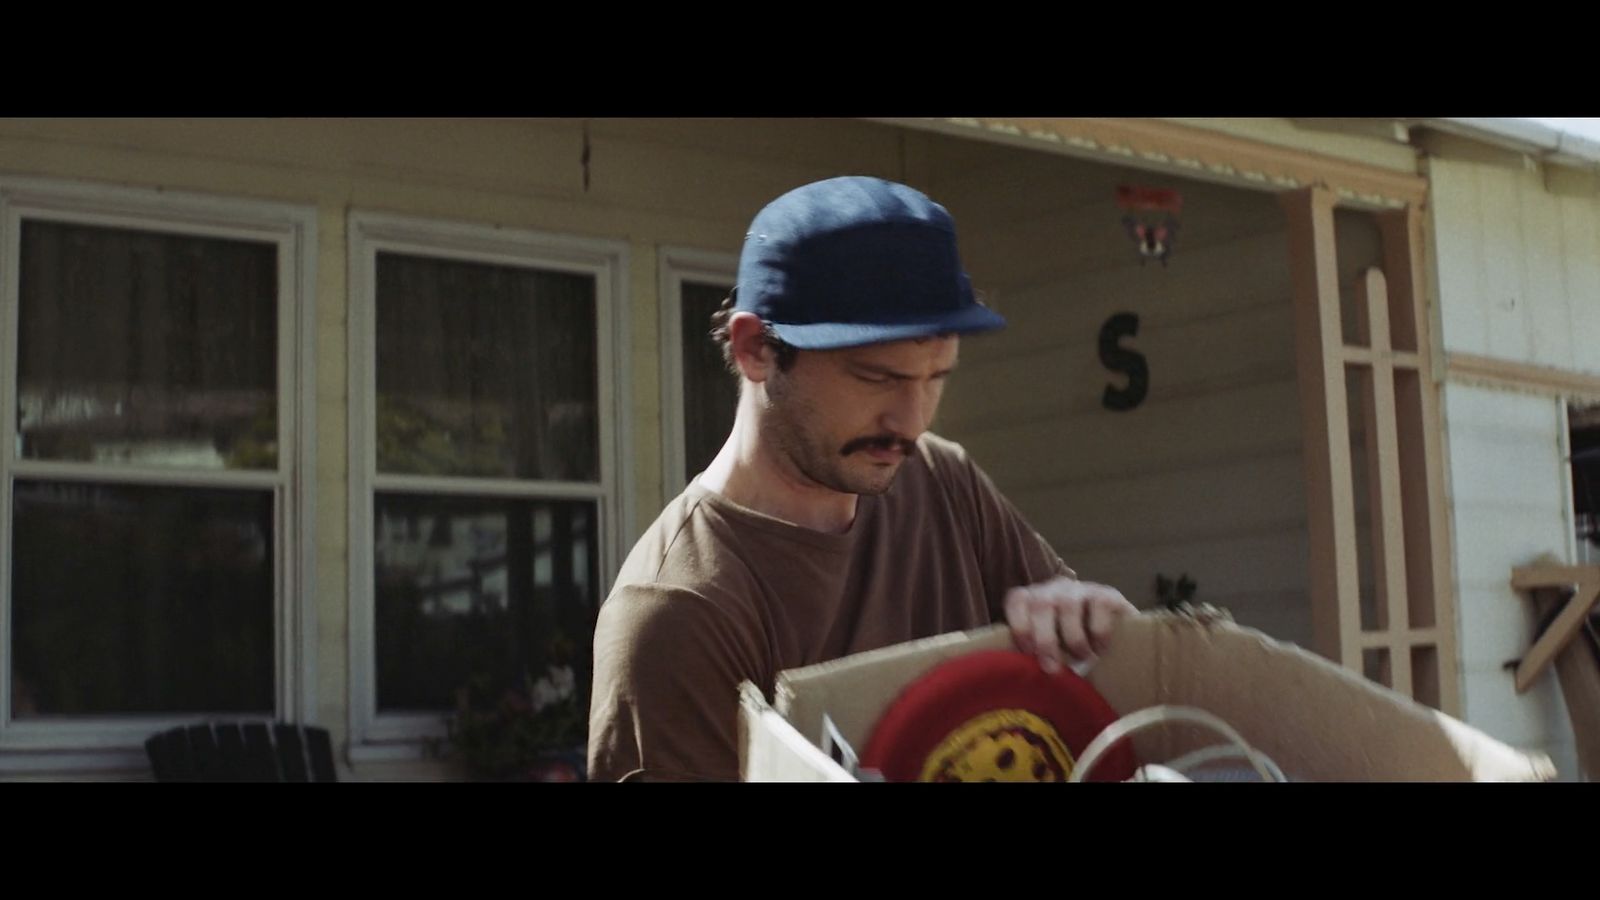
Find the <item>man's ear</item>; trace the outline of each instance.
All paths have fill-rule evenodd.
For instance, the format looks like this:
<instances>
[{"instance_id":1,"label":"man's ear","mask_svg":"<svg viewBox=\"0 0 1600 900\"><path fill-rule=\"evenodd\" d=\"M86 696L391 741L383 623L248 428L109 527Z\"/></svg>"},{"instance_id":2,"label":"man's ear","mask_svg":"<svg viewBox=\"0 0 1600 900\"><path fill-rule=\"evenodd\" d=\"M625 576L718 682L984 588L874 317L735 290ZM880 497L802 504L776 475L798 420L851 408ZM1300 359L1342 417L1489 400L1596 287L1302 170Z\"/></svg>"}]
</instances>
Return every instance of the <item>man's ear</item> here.
<instances>
[{"instance_id":1,"label":"man's ear","mask_svg":"<svg viewBox=\"0 0 1600 900\"><path fill-rule=\"evenodd\" d=\"M776 352L764 338L765 324L758 315L748 312L736 312L729 318L728 325L729 341L734 360L744 378L754 383L764 382L776 366Z\"/></svg>"}]
</instances>

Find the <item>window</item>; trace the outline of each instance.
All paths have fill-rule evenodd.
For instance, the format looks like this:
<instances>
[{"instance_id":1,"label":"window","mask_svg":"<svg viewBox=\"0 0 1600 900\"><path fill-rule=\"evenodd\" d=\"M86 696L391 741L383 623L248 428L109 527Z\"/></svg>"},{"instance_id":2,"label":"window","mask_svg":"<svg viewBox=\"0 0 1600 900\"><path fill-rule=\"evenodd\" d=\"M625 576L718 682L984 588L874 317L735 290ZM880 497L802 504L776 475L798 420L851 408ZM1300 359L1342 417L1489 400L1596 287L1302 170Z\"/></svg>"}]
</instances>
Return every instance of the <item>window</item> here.
<instances>
[{"instance_id":1,"label":"window","mask_svg":"<svg viewBox=\"0 0 1600 900\"><path fill-rule=\"evenodd\" d=\"M143 740L155 731L213 716L302 720L315 709L310 599L309 486L296 474L311 463L311 442L300 416L312 391L309 351L314 213L294 207L24 180L0 180L1 359L0 525L0 770L143 767Z\"/></svg>"},{"instance_id":2,"label":"window","mask_svg":"<svg viewBox=\"0 0 1600 900\"><path fill-rule=\"evenodd\" d=\"M1600 403L1586 403L1571 402L1567 409L1567 441L1575 532L1575 562L1582 565L1600 564Z\"/></svg>"},{"instance_id":3,"label":"window","mask_svg":"<svg viewBox=\"0 0 1600 900\"><path fill-rule=\"evenodd\" d=\"M585 687L592 667L592 627L625 532L618 415L626 378L617 353L623 245L358 213L351 221L351 599L351 719L359 758L414 755L423 739L440 737L457 691L476 678L508 686L551 665L571 664Z\"/></svg>"},{"instance_id":4,"label":"window","mask_svg":"<svg viewBox=\"0 0 1600 900\"><path fill-rule=\"evenodd\" d=\"M663 496L669 500L710 463L731 432L738 400L738 380L728 371L720 349L709 337L710 318L730 293L735 281L738 259L731 255L676 249L663 250L660 276L661 296L663 448Z\"/></svg>"}]
</instances>

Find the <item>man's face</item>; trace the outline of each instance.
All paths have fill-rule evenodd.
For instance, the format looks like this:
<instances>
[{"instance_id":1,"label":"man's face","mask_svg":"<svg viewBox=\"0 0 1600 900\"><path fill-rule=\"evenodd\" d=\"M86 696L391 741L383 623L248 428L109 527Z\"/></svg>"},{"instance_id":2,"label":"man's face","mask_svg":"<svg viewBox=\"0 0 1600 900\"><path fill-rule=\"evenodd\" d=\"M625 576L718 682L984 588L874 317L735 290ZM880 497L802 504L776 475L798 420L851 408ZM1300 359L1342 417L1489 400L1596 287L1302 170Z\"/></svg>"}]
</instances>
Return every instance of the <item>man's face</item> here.
<instances>
[{"instance_id":1,"label":"man's face","mask_svg":"<svg viewBox=\"0 0 1600 900\"><path fill-rule=\"evenodd\" d=\"M951 336L828 351L800 351L788 372L773 371L766 381L765 427L776 448L810 481L839 492L876 495L887 491L918 437L932 424L947 377L956 365L960 338Z\"/></svg>"}]
</instances>

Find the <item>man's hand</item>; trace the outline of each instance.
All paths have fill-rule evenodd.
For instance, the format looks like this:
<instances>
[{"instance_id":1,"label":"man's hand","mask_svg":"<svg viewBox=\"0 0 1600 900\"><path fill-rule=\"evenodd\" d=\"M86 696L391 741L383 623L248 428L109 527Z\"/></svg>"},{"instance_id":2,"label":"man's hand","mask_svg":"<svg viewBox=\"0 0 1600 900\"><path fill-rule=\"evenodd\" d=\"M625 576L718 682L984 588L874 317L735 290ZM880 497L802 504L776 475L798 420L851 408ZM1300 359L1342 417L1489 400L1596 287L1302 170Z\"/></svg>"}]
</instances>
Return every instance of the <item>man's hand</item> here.
<instances>
[{"instance_id":1,"label":"man's hand","mask_svg":"<svg viewBox=\"0 0 1600 900\"><path fill-rule=\"evenodd\" d=\"M1081 661L1096 657L1105 650L1116 623L1125 616L1137 614L1138 610L1115 587L1058 576L1052 580L1009 590L1004 601L1006 617L1020 649L1037 656L1044 670L1051 673L1059 672L1066 659Z\"/></svg>"}]
</instances>

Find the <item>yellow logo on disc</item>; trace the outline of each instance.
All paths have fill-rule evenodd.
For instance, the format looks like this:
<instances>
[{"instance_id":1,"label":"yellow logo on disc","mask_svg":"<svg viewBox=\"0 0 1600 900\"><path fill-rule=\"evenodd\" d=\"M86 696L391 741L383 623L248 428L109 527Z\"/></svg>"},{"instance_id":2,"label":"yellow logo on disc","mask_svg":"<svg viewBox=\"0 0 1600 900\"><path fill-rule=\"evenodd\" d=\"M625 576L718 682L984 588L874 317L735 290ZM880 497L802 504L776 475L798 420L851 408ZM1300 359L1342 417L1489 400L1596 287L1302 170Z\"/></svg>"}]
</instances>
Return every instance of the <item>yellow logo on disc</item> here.
<instances>
[{"instance_id":1,"label":"yellow logo on disc","mask_svg":"<svg viewBox=\"0 0 1600 900\"><path fill-rule=\"evenodd\" d=\"M1072 772L1075 760L1052 725L1045 719L1022 709L992 710L967 721L943 740L926 759L920 778L924 782L1065 782Z\"/></svg>"}]
</instances>

